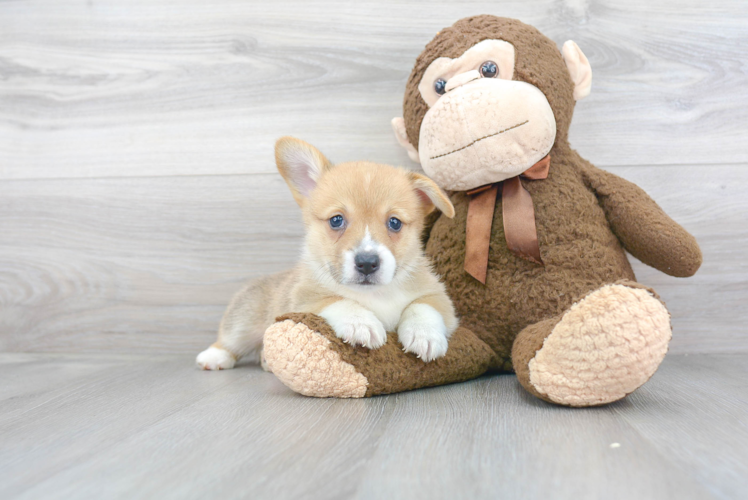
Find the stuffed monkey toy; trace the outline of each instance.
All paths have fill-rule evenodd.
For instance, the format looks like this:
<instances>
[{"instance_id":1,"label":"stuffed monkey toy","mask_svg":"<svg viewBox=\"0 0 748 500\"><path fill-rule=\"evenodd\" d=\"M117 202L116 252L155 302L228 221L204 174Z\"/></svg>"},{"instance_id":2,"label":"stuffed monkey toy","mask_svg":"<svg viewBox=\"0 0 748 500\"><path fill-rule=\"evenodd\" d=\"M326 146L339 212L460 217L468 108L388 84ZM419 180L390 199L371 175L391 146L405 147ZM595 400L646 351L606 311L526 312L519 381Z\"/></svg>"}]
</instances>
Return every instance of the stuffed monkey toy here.
<instances>
[{"instance_id":1,"label":"stuffed monkey toy","mask_svg":"<svg viewBox=\"0 0 748 500\"><path fill-rule=\"evenodd\" d=\"M466 18L439 32L418 57L405 89L403 117L391 121L399 142L437 184L449 192L456 213L453 219L435 214L424 236L426 251L454 302L462 326L452 335L446 357L427 363L402 351L393 332L384 347L374 350L344 344L320 318L303 313L283 316L265 332L265 357L268 368L293 390L310 396L362 397L466 380L490 371L514 371L525 390L546 401L569 406L593 406L617 401L637 389L653 375L667 352L671 334L670 314L655 291L637 282L625 252L670 276L690 277L699 269L702 258L697 242L636 185L592 165L569 146L568 133L575 102L589 94L592 74L587 58L572 40L560 49L536 29L515 20L485 15Z\"/></svg>"}]
</instances>

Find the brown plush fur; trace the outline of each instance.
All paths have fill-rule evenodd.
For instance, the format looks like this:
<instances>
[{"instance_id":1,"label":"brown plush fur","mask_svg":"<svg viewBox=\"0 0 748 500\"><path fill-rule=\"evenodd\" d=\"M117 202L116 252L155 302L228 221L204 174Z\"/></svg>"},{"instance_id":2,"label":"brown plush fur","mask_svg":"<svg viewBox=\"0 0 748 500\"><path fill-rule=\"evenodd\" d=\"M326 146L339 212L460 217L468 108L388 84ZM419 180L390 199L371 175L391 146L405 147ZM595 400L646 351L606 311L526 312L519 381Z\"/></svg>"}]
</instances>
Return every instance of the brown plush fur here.
<instances>
[{"instance_id":1,"label":"brown plush fur","mask_svg":"<svg viewBox=\"0 0 748 500\"><path fill-rule=\"evenodd\" d=\"M419 127L427 108L418 92L417 85L426 67L438 56L455 57L480 40L495 38L511 42L516 48L515 79L527 81L542 90L553 109L557 124L556 141L550 153L551 165L548 178L540 181L521 180L532 196L543 267L524 260L508 250L503 229L501 196L497 201L492 228L486 286L464 272L465 232L469 198L464 192L453 193L451 197L456 213L454 219L438 218L430 231L427 248L436 270L443 278L464 327L470 329L496 352L499 362L494 368L511 370L511 348L516 335L527 326L558 315L587 293L605 284L624 279L634 281L635 277L623 248L645 263L673 276L691 276L700 266L701 254L695 239L665 214L645 192L633 184L595 167L578 155L568 144L568 130L574 106L572 83L557 46L535 29L518 21L490 16L479 16L458 21L453 27L442 30L419 57L407 85L404 109L407 130L410 141L417 141Z\"/></svg>"},{"instance_id":2,"label":"brown plush fur","mask_svg":"<svg viewBox=\"0 0 748 500\"><path fill-rule=\"evenodd\" d=\"M290 319L297 323L302 323L329 340L331 349L340 355L341 360L354 366L368 381L365 397L400 392L425 387L441 385L468 380L477 377L486 372L492 361L494 354L489 347L467 329L459 328L450 336L449 349L445 356L433 361L425 363L413 354L403 352L396 333L388 332L387 344L377 349L371 350L364 347L353 347L339 339L323 318L312 314L296 313L287 314L277 318L278 322Z\"/></svg>"},{"instance_id":3,"label":"brown plush fur","mask_svg":"<svg viewBox=\"0 0 748 500\"><path fill-rule=\"evenodd\" d=\"M545 340L551 333L553 329L560 320L560 316L556 316L528 326L519 333L513 345L512 359L516 365L515 371L519 382L526 390L535 396L546 401L552 402L547 396L539 392L530 382L530 374L529 363L536 354L542 347Z\"/></svg>"}]
</instances>

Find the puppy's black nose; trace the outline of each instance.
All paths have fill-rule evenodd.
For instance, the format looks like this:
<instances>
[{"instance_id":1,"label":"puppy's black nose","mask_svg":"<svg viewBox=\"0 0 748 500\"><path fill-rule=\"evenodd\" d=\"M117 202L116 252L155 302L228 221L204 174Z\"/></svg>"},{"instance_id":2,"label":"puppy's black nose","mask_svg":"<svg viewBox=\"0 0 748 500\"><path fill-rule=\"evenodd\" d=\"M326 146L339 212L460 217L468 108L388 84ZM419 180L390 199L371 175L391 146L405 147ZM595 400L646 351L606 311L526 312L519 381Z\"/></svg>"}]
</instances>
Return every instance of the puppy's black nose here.
<instances>
[{"instance_id":1,"label":"puppy's black nose","mask_svg":"<svg viewBox=\"0 0 748 500\"><path fill-rule=\"evenodd\" d=\"M380 263L378 254L374 253L360 253L355 256L354 261L356 267L358 271L364 275L369 275L377 271L379 267Z\"/></svg>"}]
</instances>

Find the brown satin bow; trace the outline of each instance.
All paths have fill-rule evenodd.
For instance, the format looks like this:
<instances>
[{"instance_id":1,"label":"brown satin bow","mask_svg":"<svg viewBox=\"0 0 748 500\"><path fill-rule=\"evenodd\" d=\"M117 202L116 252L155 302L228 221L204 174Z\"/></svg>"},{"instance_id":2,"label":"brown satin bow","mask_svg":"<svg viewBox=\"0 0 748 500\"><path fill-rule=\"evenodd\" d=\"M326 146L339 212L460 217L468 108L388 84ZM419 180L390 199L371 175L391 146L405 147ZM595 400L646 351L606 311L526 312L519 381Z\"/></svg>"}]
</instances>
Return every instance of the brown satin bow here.
<instances>
[{"instance_id":1,"label":"brown satin bow","mask_svg":"<svg viewBox=\"0 0 748 500\"><path fill-rule=\"evenodd\" d=\"M547 178L550 164L550 155L547 155L522 174L503 181L502 194L502 209L505 238L509 249L518 256L544 266L540 253L532 199L529 193L521 184L520 177L535 180ZM468 208L466 235L466 252L464 269L484 285L486 280L491 229L499 183L495 183L476 188L467 192L471 197Z\"/></svg>"}]
</instances>

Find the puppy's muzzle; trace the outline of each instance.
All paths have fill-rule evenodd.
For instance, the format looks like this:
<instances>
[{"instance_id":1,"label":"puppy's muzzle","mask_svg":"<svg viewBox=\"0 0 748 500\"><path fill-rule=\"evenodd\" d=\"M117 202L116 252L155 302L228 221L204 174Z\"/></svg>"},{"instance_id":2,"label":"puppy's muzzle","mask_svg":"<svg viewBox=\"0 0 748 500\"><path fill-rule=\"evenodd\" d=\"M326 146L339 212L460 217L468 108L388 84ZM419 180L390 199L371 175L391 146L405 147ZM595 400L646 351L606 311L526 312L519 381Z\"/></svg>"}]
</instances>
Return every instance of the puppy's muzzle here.
<instances>
[{"instance_id":1,"label":"puppy's muzzle","mask_svg":"<svg viewBox=\"0 0 748 500\"><path fill-rule=\"evenodd\" d=\"M357 253L354 259L354 263L357 271L364 276L368 276L376 272L380 266L380 259L378 254L366 252L367 253Z\"/></svg>"}]
</instances>

